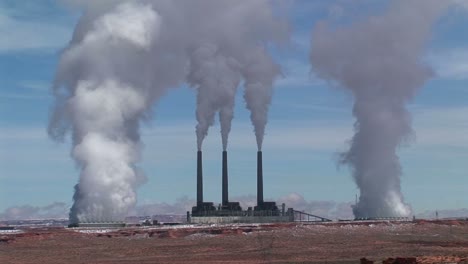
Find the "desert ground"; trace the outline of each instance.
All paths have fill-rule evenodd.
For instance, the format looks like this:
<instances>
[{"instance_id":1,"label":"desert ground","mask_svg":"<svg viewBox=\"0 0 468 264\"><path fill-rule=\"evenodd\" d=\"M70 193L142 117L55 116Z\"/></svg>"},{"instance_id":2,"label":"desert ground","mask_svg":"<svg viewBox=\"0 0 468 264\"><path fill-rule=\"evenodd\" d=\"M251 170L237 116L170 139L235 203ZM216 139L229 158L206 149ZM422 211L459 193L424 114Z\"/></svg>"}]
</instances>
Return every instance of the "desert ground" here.
<instances>
[{"instance_id":1,"label":"desert ground","mask_svg":"<svg viewBox=\"0 0 468 264\"><path fill-rule=\"evenodd\" d=\"M468 221L426 221L420 220L412 222L341 222L313 224L307 223L297 223L249 225L197 226L188 225L180 226L140 227L116 229L54 228L24 228L20 231L0 233L0 263L186 263L360 263L362 258L380 263L388 258L405 257L415 257L418 263L468 263Z\"/></svg>"}]
</instances>

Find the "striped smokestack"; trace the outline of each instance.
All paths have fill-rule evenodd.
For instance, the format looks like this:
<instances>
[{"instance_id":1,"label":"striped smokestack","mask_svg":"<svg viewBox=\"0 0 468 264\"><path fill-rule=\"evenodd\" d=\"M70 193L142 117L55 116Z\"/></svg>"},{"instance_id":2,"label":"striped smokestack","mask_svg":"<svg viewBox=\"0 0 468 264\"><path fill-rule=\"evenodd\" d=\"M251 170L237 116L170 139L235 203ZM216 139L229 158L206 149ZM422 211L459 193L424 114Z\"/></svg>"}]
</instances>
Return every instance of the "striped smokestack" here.
<instances>
[{"instance_id":1,"label":"striped smokestack","mask_svg":"<svg viewBox=\"0 0 468 264\"><path fill-rule=\"evenodd\" d=\"M258 207L262 207L264 201L263 200L263 178L262 159L262 151L258 151L257 156L257 205Z\"/></svg>"},{"instance_id":2,"label":"striped smokestack","mask_svg":"<svg viewBox=\"0 0 468 264\"><path fill-rule=\"evenodd\" d=\"M223 151L222 154L222 205L228 205L228 172L227 155L227 151Z\"/></svg>"},{"instance_id":3,"label":"striped smokestack","mask_svg":"<svg viewBox=\"0 0 468 264\"><path fill-rule=\"evenodd\" d=\"M198 151L197 154L197 205L201 205L203 202L203 178L202 159L202 151Z\"/></svg>"}]
</instances>

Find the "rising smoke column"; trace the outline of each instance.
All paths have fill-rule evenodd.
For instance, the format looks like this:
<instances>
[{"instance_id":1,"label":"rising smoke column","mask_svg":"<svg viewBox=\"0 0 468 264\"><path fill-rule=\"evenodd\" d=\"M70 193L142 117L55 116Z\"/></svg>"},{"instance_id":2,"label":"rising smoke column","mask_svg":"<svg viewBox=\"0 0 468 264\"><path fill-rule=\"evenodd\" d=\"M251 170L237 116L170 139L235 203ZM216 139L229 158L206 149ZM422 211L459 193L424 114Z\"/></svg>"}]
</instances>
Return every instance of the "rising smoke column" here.
<instances>
[{"instance_id":1,"label":"rising smoke column","mask_svg":"<svg viewBox=\"0 0 468 264\"><path fill-rule=\"evenodd\" d=\"M245 81L247 106L252 113L252 118L260 146L262 140L267 120L267 112L271 99L273 80L279 72L279 68L273 61L266 48L267 45L278 44L287 40L289 30L287 21L283 18L274 14L272 2L267 0L245 1L224 1L200 0L184 2L193 13L187 14L188 19L195 17L197 28L191 30L192 44L190 51L190 61L189 74L187 79L189 84L197 89L197 106L196 115L198 123L196 129L198 150L202 148L202 143L208 132L209 127L213 125L216 113L219 113L223 150L226 150L233 117L234 103L237 89L242 77ZM200 10L205 11L200 14Z\"/></svg>"},{"instance_id":2,"label":"rising smoke column","mask_svg":"<svg viewBox=\"0 0 468 264\"><path fill-rule=\"evenodd\" d=\"M197 103L196 116L198 123L196 127L197 141L198 150L202 149L202 143L208 132L209 127L213 125L216 112L219 112L219 117L221 126L221 130L223 150L227 149L228 136L231 129L231 123L233 118L235 95L240 82L239 63L232 58L226 58L220 53L215 45L206 43L195 50L192 55L191 62L191 71L188 77L188 83L197 88Z\"/></svg>"},{"instance_id":3,"label":"rising smoke column","mask_svg":"<svg viewBox=\"0 0 468 264\"><path fill-rule=\"evenodd\" d=\"M254 127L258 149L261 150L262 143L268 116L268 110L271 103L273 90L273 82L280 73L280 68L273 60L264 47L250 47L250 57L239 58L225 57L217 51L216 46L210 45L205 45L196 50L193 57L192 70L188 80L191 85L197 87L197 108L196 115L198 123L196 129L198 150L201 150L202 143L208 132L209 127L213 125L216 112L219 112L223 149L226 150L233 117L235 97L241 76L245 78L245 91L244 96L247 108L251 111L251 120Z\"/></svg>"},{"instance_id":4,"label":"rising smoke column","mask_svg":"<svg viewBox=\"0 0 468 264\"><path fill-rule=\"evenodd\" d=\"M264 47L262 48L256 49L243 72L245 80L245 89L244 98L246 102L246 106L251 113L250 116L254 129L258 150L262 149L263 140L268 117L268 111L272 100L274 80L281 74L280 68L273 60Z\"/></svg>"},{"instance_id":5,"label":"rising smoke column","mask_svg":"<svg viewBox=\"0 0 468 264\"><path fill-rule=\"evenodd\" d=\"M61 0L85 10L74 32L73 38L61 56L54 85L55 104L49 124L49 134L53 139L62 140L70 131L73 145L71 154L81 172L79 182L75 187L74 202L70 214L70 222L121 220L136 202L136 189L146 179L137 166L140 159L142 144L139 133L140 122L150 119L152 107L169 88L179 87L184 80L197 87L206 86L211 89L217 88L215 98L209 92L199 96L201 101L208 101L210 107L214 104L220 113L224 148L226 144L232 118L233 96L242 71L251 55L259 46L283 40L288 31L286 20L274 16L270 0L245 1L215 0ZM199 107L207 110L208 114L202 114L209 124L212 111L209 107Z\"/></svg>"},{"instance_id":6,"label":"rising smoke column","mask_svg":"<svg viewBox=\"0 0 468 264\"><path fill-rule=\"evenodd\" d=\"M402 142L412 133L411 118L406 106L416 93L432 75L432 71L421 59L431 34L431 28L443 11L447 1L430 0L390 1L389 11L380 16L374 16L346 27L332 28L325 23L318 24L313 31L310 59L313 67L318 76L341 88L351 91L355 99L353 113L356 119L355 130L349 150L342 154L342 162L349 165L353 170L353 176L360 190L359 202L353 209L355 217L376 217L409 216L410 207L404 203L400 187L401 166L396 151Z\"/></svg>"},{"instance_id":7,"label":"rising smoke column","mask_svg":"<svg viewBox=\"0 0 468 264\"><path fill-rule=\"evenodd\" d=\"M166 59L160 54L173 50L161 49L156 45L163 45L166 40L160 39L161 16L148 4L135 1L122 3L117 6L118 1L99 2L99 7L94 8L93 1L88 1L88 9L78 23L72 40L68 48L62 54L54 86L56 104L49 126L49 134L52 138L60 140L64 137L67 131L71 131L73 147L71 154L81 171L79 182L75 187L74 202L70 214L70 223L88 221L112 221L123 220L127 213L136 203L136 188L145 181L145 177L136 165L140 158L142 145L140 141L139 128L140 121L146 117L153 104L171 84L176 85L178 80L183 80L185 62L176 56ZM183 53L178 51L173 54Z\"/></svg>"}]
</instances>

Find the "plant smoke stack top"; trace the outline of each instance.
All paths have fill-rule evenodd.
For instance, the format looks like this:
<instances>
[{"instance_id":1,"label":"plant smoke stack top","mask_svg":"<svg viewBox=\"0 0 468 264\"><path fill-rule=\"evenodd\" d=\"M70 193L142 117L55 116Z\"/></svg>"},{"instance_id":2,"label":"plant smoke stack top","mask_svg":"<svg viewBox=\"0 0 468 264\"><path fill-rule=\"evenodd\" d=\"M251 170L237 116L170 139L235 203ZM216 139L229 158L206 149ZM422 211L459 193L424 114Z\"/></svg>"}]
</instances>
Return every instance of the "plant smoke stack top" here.
<instances>
[{"instance_id":1,"label":"plant smoke stack top","mask_svg":"<svg viewBox=\"0 0 468 264\"><path fill-rule=\"evenodd\" d=\"M257 206L261 207L264 201L263 200L263 178L262 159L262 151L258 151L257 154Z\"/></svg>"},{"instance_id":2,"label":"plant smoke stack top","mask_svg":"<svg viewBox=\"0 0 468 264\"><path fill-rule=\"evenodd\" d=\"M202 159L202 151L199 150L197 153L197 205L199 205L203 203L203 178Z\"/></svg>"},{"instance_id":3,"label":"plant smoke stack top","mask_svg":"<svg viewBox=\"0 0 468 264\"><path fill-rule=\"evenodd\" d=\"M223 151L222 154L222 205L224 206L228 205L229 201L228 196L228 174L227 155L227 151Z\"/></svg>"}]
</instances>

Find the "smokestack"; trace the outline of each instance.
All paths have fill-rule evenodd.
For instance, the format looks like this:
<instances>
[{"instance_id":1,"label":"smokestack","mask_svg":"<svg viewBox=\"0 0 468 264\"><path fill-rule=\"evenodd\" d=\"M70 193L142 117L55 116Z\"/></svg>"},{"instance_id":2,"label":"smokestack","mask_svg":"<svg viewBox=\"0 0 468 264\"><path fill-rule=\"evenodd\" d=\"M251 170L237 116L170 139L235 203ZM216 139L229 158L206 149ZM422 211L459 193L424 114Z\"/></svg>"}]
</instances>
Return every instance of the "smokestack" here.
<instances>
[{"instance_id":1,"label":"smokestack","mask_svg":"<svg viewBox=\"0 0 468 264\"><path fill-rule=\"evenodd\" d=\"M73 135L73 148L70 153L80 171L79 179L70 216L70 223L84 222L88 219L98 219L122 221L137 201L137 189L146 179L137 166L141 157L140 121L147 119L147 114L168 90L185 82L197 88L197 143L199 151L209 127L214 123L215 113L220 112L221 131L224 149L227 145L237 87L243 78L248 78L249 104L261 117L261 127L265 121L263 111L270 98L270 67L263 57L271 57L265 47L285 45L289 34L289 26L286 17L277 13L278 9L270 0L246 1L216 0L192 1L111 1L73 0L79 10L83 12L71 40L61 54L53 85L53 112L50 116L48 132L52 139L62 141L69 133ZM197 173L197 202L203 202L201 160ZM214 209L210 203L205 203L204 211ZM263 127L256 132L263 135ZM114 45L107 45L110 38ZM166 18L175 23L166 23ZM215 25L207 29L206 24ZM252 119L257 121L257 113ZM122 67L124 61L128 67ZM149 75L148 68L153 69Z\"/></svg>"},{"instance_id":2,"label":"smokestack","mask_svg":"<svg viewBox=\"0 0 468 264\"><path fill-rule=\"evenodd\" d=\"M263 205L263 179L262 160L262 151L258 151L257 156L257 206L260 207Z\"/></svg>"},{"instance_id":3,"label":"smokestack","mask_svg":"<svg viewBox=\"0 0 468 264\"><path fill-rule=\"evenodd\" d=\"M222 154L222 205L227 205L229 201L228 200L228 174L227 155L227 151L223 151Z\"/></svg>"},{"instance_id":4,"label":"smokestack","mask_svg":"<svg viewBox=\"0 0 468 264\"><path fill-rule=\"evenodd\" d=\"M201 205L203 202L203 178L202 159L202 151L199 150L197 153L197 205Z\"/></svg>"}]
</instances>

